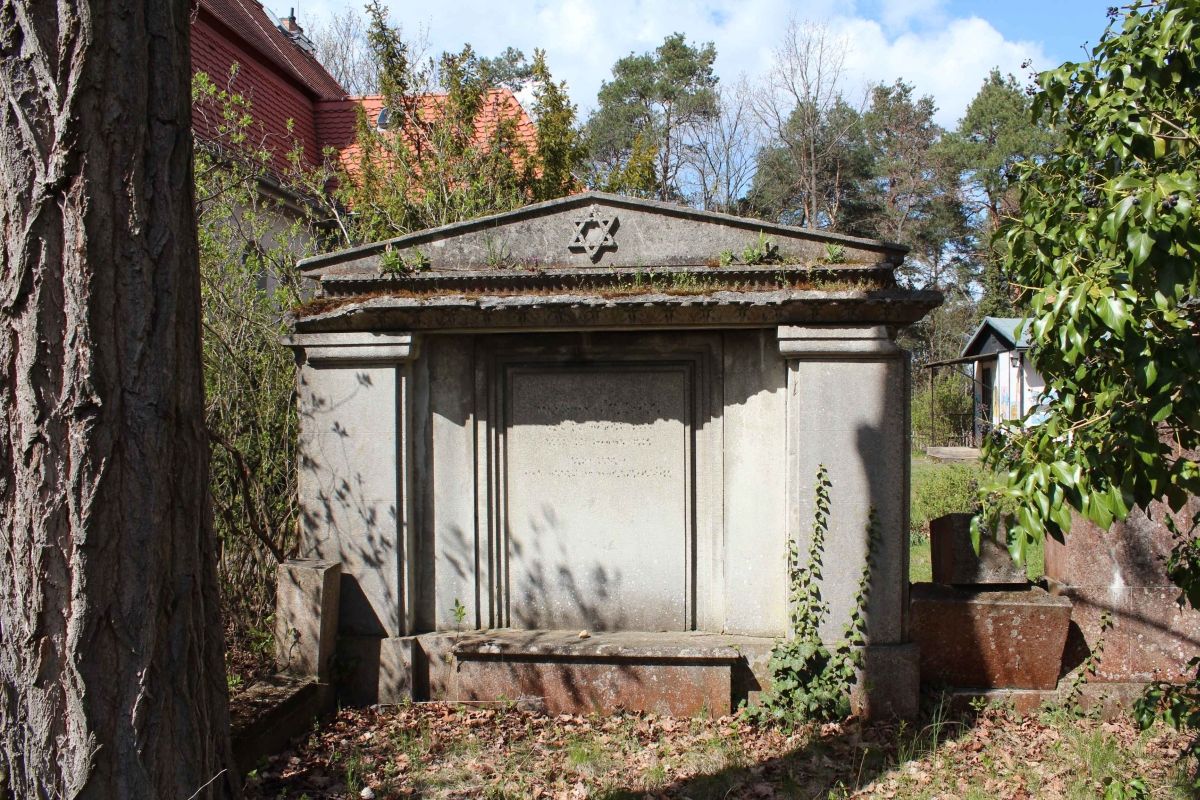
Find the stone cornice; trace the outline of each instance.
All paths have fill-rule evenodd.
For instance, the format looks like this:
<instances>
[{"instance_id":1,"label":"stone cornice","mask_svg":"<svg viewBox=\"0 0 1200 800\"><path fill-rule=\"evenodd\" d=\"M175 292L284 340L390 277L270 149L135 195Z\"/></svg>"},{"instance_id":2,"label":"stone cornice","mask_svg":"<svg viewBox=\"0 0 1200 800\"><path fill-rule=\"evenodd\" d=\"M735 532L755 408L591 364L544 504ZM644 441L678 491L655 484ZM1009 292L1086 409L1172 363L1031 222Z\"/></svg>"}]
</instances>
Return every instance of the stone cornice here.
<instances>
[{"instance_id":1,"label":"stone cornice","mask_svg":"<svg viewBox=\"0 0 1200 800\"><path fill-rule=\"evenodd\" d=\"M520 292L557 293L625 293L632 287L640 287L644 293L662 292L675 285L690 283L707 287L712 291L776 291L784 289L815 290L833 285L866 289L890 289L896 286L892 266L886 262L857 265L780 265L688 266L555 269L530 269L421 271L399 275L366 272L332 273L321 277L321 293L324 298L380 293L433 296L456 293L515 293Z\"/></svg>"},{"instance_id":2,"label":"stone cornice","mask_svg":"<svg viewBox=\"0 0 1200 800\"><path fill-rule=\"evenodd\" d=\"M379 363L402 363L414 359L417 354L416 342L410 333L329 332L325 333L299 333L283 337L282 343L302 353L306 361L311 364Z\"/></svg>"},{"instance_id":3,"label":"stone cornice","mask_svg":"<svg viewBox=\"0 0 1200 800\"><path fill-rule=\"evenodd\" d=\"M765 327L812 324L907 325L919 319L942 301L938 292L891 289L866 291L808 291L786 290L759 292L718 291L705 294L643 294L602 297L576 294L483 296L453 295L430 297L383 296L340 300L329 309L292 319L297 333L391 330L449 332L525 330L639 329Z\"/></svg>"}]
</instances>

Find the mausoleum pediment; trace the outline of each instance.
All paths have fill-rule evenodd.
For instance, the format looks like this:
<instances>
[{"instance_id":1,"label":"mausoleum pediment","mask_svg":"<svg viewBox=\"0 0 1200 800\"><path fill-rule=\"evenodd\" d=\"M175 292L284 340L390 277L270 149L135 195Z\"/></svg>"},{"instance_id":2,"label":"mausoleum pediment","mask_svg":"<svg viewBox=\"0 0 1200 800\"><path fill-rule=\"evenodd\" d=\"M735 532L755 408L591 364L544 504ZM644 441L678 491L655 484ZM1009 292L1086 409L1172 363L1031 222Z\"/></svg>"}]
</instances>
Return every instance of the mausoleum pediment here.
<instances>
[{"instance_id":1,"label":"mausoleum pediment","mask_svg":"<svg viewBox=\"0 0 1200 800\"><path fill-rule=\"evenodd\" d=\"M937 294L898 289L893 271L903 260L907 249L896 244L715 213L659 202L593 192L533 205L500 214L423 231L302 261L303 275L320 283L318 298L297 313L297 329L356 329L381 326L411 329L505 327L601 327L653 324L768 324L859 319L902 324L916 320L941 300Z\"/></svg>"},{"instance_id":2,"label":"mausoleum pediment","mask_svg":"<svg viewBox=\"0 0 1200 800\"><path fill-rule=\"evenodd\" d=\"M902 245L782 225L653 201L593 192L537 204L465 222L452 224L305 260L300 266L309 277L363 276L384 271L520 271L556 269L595 270L622 267L690 266L720 266L724 252L729 266L773 263L797 265L836 264L852 265L899 264L907 250ZM755 258L754 248L769 245L773 250Z\"/></svg>"}]
</instances>

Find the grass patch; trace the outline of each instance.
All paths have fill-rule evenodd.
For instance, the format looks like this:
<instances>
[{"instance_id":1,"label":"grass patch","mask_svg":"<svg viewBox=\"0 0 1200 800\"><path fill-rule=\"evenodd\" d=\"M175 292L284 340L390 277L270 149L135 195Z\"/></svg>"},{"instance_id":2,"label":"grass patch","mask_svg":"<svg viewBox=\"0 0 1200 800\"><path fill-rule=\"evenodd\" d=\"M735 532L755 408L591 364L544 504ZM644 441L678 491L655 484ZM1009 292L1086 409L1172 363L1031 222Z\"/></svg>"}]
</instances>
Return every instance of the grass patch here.
<instances>
[{"instance_id":1,"label":"grass patch","mask_svg":"<svg viewBox=\"0 0 1200 800\"><path fill-rule=\"evenodd\" d=\"M911 493L910 538L928 536L928 525L931 520L949 513L972 512L978 507L978 485L984 471L977 463L942 463L919 457L913 457L911 476Z\"/></svg>"},{"instance_id":2,"label":"grass patch","mask_svg":"<svg viewBox=\"0 0 1200 800\"><path fill-rule=\"evenodd\" d=\"M910 538L909 553L909 580L913 583L926 583L932 581L931 552L930 543L927 538L920 538L914 539Z\"/></svg>"}]
</instances>

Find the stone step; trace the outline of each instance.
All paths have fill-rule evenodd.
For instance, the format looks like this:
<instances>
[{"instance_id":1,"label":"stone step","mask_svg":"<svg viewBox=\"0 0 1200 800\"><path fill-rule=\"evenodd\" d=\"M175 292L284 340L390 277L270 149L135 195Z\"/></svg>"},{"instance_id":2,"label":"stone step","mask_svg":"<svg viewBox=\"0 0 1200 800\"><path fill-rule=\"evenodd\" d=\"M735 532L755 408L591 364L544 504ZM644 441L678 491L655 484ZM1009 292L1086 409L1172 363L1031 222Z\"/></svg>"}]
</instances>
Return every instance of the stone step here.
<instances>
[{"instance_id":1,"label":"stone step","mask_svg":"<svg viewBox=\"0 0 1200 800\"><path fill-rule=\"evenodd\" d=\"M581 638L579 631L534 631L504 630L459 636L448 648L455 666L449 681L438 681L431 675L430 689L441 688L447 700L535 702L550 713L610 713L623 710L682 716L728 714L760 687L752 665L763 668L771 646L771 639L695 632L619 632L590 634ZM436 651L445 645L420 636Z\"/></svg>"},{"instance_id":2,"label":"stone step","mask_svg":"<svg viewBox=\"0 0 1200 800\"><path fill-rule=\"evenodd\" d=\"M259 681L238 693L231 699L231 734L235 758L242 773L255 768L263 757L283 751L292 739L312 729L314 721L331 714L334 709L334 694L330 685L320 683L311 677L295 676L279 673Z\"/></svg>"}]
</instances>

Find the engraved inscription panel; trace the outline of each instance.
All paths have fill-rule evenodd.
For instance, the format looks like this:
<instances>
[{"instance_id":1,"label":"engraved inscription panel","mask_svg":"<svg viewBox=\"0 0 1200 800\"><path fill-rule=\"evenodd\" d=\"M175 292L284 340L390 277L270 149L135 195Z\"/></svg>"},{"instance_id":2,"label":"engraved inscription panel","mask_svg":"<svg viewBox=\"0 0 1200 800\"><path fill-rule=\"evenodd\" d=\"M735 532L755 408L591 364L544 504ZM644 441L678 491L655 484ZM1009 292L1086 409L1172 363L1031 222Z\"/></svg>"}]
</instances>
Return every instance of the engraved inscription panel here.
<instances>
[{"instance_id":1,"label":"engraved inscription panel","mask_svg":"<svg viewBox=\"0 0 1200 800\"><path fill-rule=\"evenodd\" d=\"M506 500L508 608L510 625L522 628L563 628L597 630L682 630L688 628L691 544L691 372L677 365L629 366L587 368L511 368L508 378L505 462L501 477Z\"/></svg>"}]
</instances>

